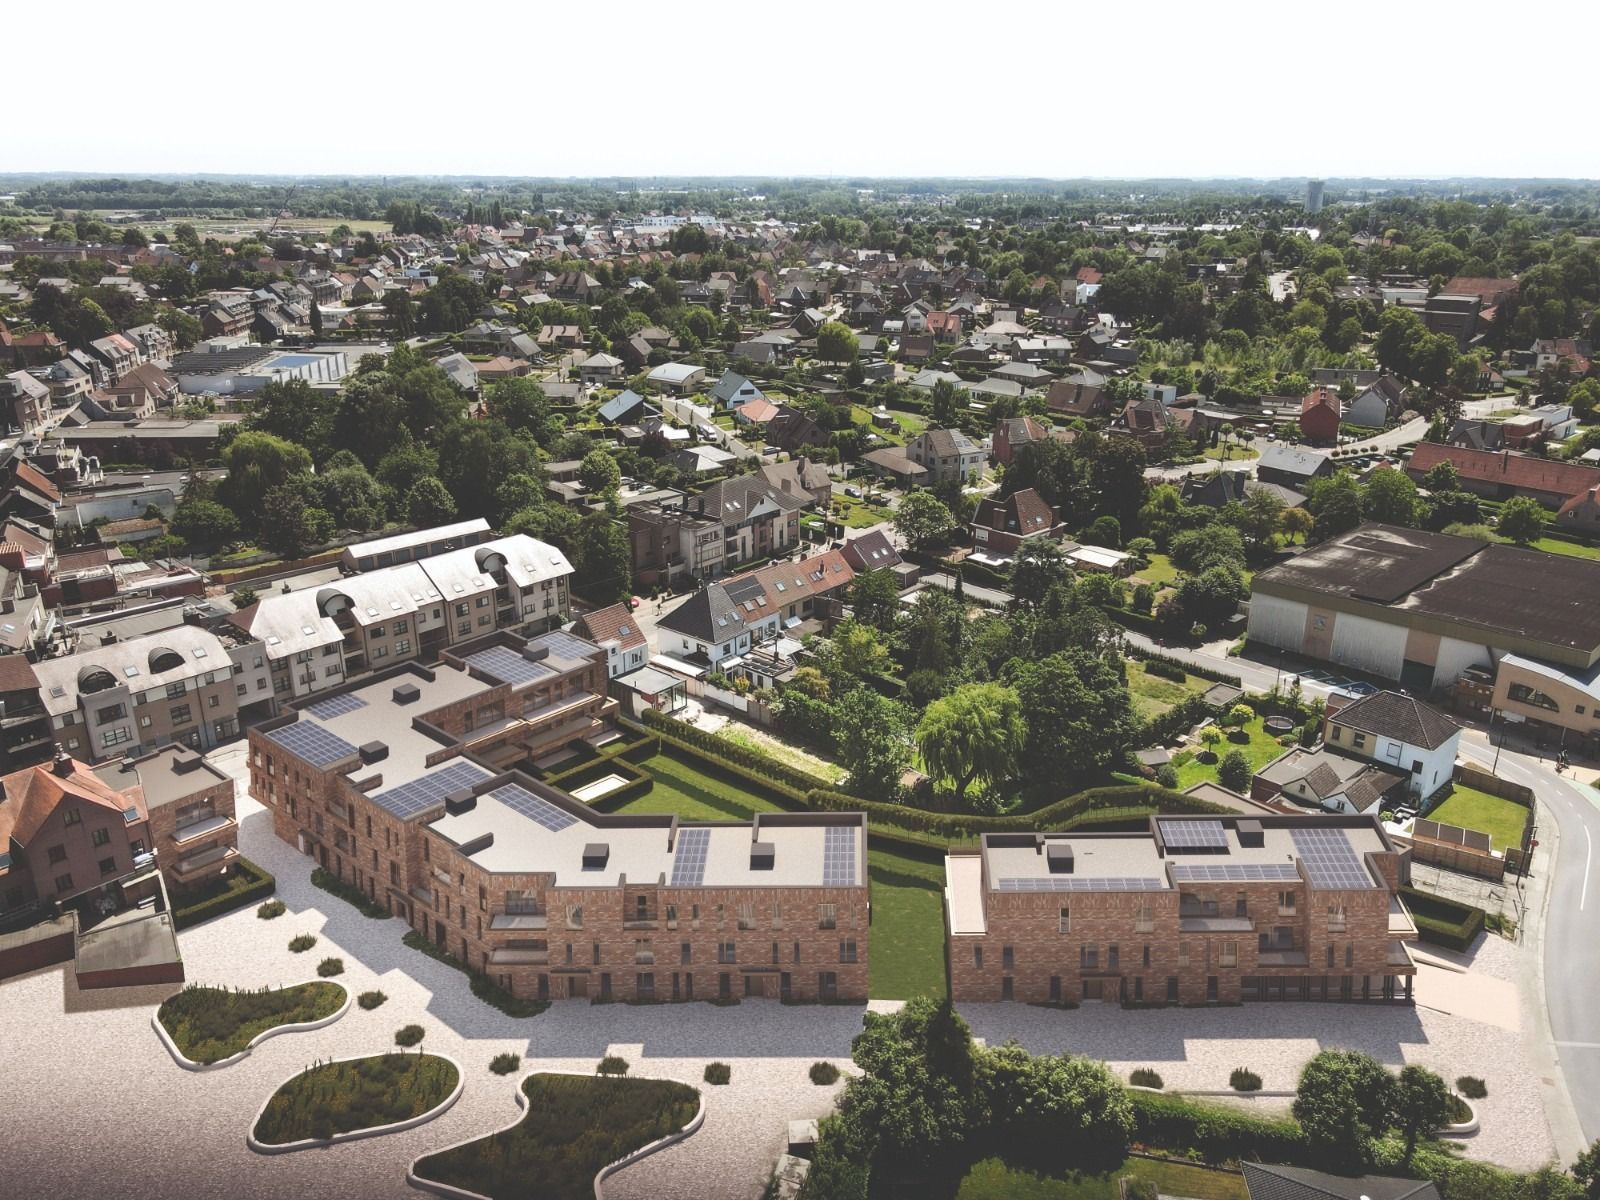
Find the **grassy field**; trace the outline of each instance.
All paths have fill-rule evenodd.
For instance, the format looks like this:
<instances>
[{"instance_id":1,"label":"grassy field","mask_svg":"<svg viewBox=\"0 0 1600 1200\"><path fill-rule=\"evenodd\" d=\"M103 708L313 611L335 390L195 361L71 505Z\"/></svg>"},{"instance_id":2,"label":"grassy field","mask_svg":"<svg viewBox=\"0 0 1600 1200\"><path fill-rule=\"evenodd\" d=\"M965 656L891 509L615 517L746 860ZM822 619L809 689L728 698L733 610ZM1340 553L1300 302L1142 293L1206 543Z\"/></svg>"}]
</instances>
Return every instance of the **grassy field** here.
<instances>
[{"instance_id":1,"label":"grassy field","mask_svg":"<svg viewBox=\"0 0 1600 1200\"><path fill-rule=\"evenodd\" d=\"M1116 1180L1127 1175L1152 1182L1161 1195L1191 1197L1200 1200L1248 1200L1242 1174L1212 1170L1180 1163L1130 1158L1114 1170L1094 1174L1076 1173L1059 1176L1043 1175L1010 1165L997 1157L981 1161L971 1168L957 1192L957 1200L1116 1200L1121 1195Z\"/></svg>"},{"instance_id":2,"label":"grassy field","mask_svg":"<svg viewBox=\"0 0 1600 1200\"><path fill-rule=\"evenodd\" d=\"M1600 559L1600 548L1551 538L1541 538L1531 544L1530 548L1564 556L1591 559Z\"/></svg>"},{"instance_id":3,"label":"grassy field","mask_svg":"<svg viewBox=\"0 0 1600 1200\"><path fill-rule=\"evenodd\" d=\"M1130 660L1127 664L1128 685L1138 717L1147 720L1165 713L1189 696L1202 693L1211 686L1210 682L1194 675L1188 675L1183 683L1147 673L1142 662Z\"/></svg>"},{"instance_id":4,"label":"grassy field","mask_svg":"<svg viewBox=\"0 0 1600 1200\"><path fill-rule=\"evenodd\" d=\"M849 529L867 528L889 519L894 515L889 509L866 504L861 501L848 498L841 498L836 496L834 500L835 510L830 515L832 519L839 520Z\"/></svg>"},{"instance_id":5,"label":"grassy field","mask_svg":"<svg viewBox=\"0 0 1600 1200\"><path fill-rule=\"evenodd\" d=\"M715 821L748 820L756 813L781 811L776 803L741 786L708 775L689 762L661 752L641 764L656 780L650 793L629 801L615 811L623 813L670 813L691 821Z\"/></svg>"},{"instance_id":6,"label":"grassy field","mask_svg":"<svg viewBox=\"0 0 1600 1200\"><path fill-rule=\"evenodd\" d=\"M1217 769L1222 758L1235 749L1243 751L1254 772L1286 751L1274 738L1264 730L1261 717L1257 716L1243 727L1249 738L1248 743L1235 743L1226 739L1217 746L1218 763L1202 764L1196 756L1177 766L1179 790L1185 789L1198 782L1217 782Z\"/></svg>"},{"instance_id":7,"label":"grassy field","mask_svg":"<svg viewBox=\"0 0 1600 1200\"><path fill-rule=\"evenodd\" d=\"M1225 447L1221 446L1207 448L1203 453L1204 459L1219 461L1230 461L1254 459L1259 457L1259 451L1252 448L1234 444Z\"/></svg>"},{"instance_id":8,"label":"grassy field","mask_svg":"<svg viewBox=\"0 0 1600 1200\"><path fill-rule=\"evenodd\" d=\"M1133 582L1146 582L1158 588L1174 584L1178 578L1179 572L1167 554L1151 553L1148 565L1140 569L1132 578Z\"/></svg>"},{"instance_id":9,"label":"grassy field","mask_svg":"<svg viewBox=\"0 0 1600 1200\"><path fill-rule=\"evenodd\" d=\"M720 736L730 742L747 748L834 783L842 781L849 772L837 764L820 758L797 747L789 746L768 735L757 735L743 729L737 729L730 726L720 731Z\"/></svg>"},{"instance_id":10,"label":"grassy field","mask_svg":"<svg viewBox=\"0 0 1600 1200\"><path fill-rule=\"evenodd\" d=\"M1520 845L1528 809L1522 806L1477 789L1456 784L1449 798L1427 814L1429 819L1489 834L1495 851Z\"/></svg>"}]
</instances>

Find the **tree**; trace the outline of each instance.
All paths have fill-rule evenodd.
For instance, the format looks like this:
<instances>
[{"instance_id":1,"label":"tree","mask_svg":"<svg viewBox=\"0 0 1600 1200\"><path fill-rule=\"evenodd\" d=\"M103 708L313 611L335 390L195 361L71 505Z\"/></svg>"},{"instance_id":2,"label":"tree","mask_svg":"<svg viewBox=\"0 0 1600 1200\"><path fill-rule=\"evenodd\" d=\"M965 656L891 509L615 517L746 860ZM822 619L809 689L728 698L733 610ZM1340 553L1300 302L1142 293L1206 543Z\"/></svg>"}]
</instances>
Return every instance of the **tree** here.
<instances>
[{"instance_id":1,"label":"tree","mask_svg":"<svg viewBox=\"0 0 1600 1200\"><path fill-rule=\"evenodd\" d=\"M1451 460L1441 460L1428 470L1424 476L1423 485L1430 493L1453 492L1460 489L1459 471Z\"/></svg>"},{"instance_id":2,"label":"tree","mask_svg":"<svg viewBox=\"0 0 1600 1200\"><path fill-rule=\"evenodd\" d=\"M1005 680L1016 689L1027 719L1026 760L1030 776L1040 779L1063 780L1118 763L1134 739L1137 722L1120 661L1079 648L1053 653L1037 661L1013 660Z\"/></svg>"},{"instance_id":3,"label":"tree","mask_svg":"<svg viewBox=\"0 0 1600 1200\"><path fill-rule=\"evenodd\" d=\"M1222 785L1240 793L1246 792L1251 785L1252 773L1249 761L1241 750L1235 749L1228 752L1222 759L1218 766L1218 778Z\"/></svg>"},{"instance_id":4,"label":"tree","mask_svg":"<svg viewBox=\"0 0 1600 1200\"><path fill-rule=\"evenodd\" d=\"M592 493L609 493L615 491L620 484L621 472L613 456L604 449L596 448L585 455L580 464L578 474L579 481L586 490Z\"/></svg>"},{"instance_id":5,"label":"tree","mask_svg":"<svg viewBox=\"0 0 1600 1200\"><path fill-rule=\"evenodd\" d=\"M271 434L248 431L236 435L221 452L221 460L228 473L218 488L218 498L247 526L259 524L265 529L264 500L268 492L281 487L296 477L309 473L312 467L311 455L304 447Z\"/></svg>"},{"instance_id":6,"label":"tree","mask_svg":"<svg viewBox=\"0 0 1600 1200\"><path fill-rule=\"evenodd\" d=\"M326 470L316 477L312 486L317 506L330 515L336 527L355 530L369 530L380 527L384 522L387 510L386 498L380 486L363 466L353 464Z\"/></svg>"},{"instance_id":7,"label":"tree","mask_svg":"<svg viewBox=\"0 0 1600 1200\"><path fill-rule=\"evenodd\" d=\"M859 680L867 676L885 672L890 665L889 651L875 628L852 618L847 618L836 627L825 648L820 654L830 676Z\"/></svg>"},{"instance_id":8,"label":"tree","mask_svg":"<svg viewBox=\"0 0 1600 1200\"><path fill-rule=\"evenodd\" d=\"M949 428L957 423L962 413L964 390L951 380L941 379L934 384L930 394L930 416L933 426L940 428Z\"/></svg>"},{"instance_id":9,"label":"tree","mask_svg":"<svg viewBox=\"0 0 1600 1200\"><path fill-rule=\"evenodd\" d=\"M1313 530L1316 518L1304 508L1299 506L1285 509L1280 520L1282 531L1292 539L1298 536L1302 540Z\"/></svg>"},{"instance_id":10,"label":"tree","mask_svg":"<svg viewBox=\"0 0 1600 1200\"><path fill-rule=\"evenodd\" d=\"M849 783L854 793L872 799L890 801L898 799L901 789L901 778L910 760L910 720L904 706L888 699L870 687L856 687L837 702L838 760L849 772Z\"/></svg>"},{"instance_id":11,"label":"tree","mask_svg":"<svg viewBox=\"0 0 1600 1200\"><path fill-rule=\"evenodd\" d=\"M1536 501L1528 497L1518 496L1506 501L1502 507L1496 529L1500 535L1521 546L1526 546L1539 539L1544 533L1547 515L1543 507Z\"/></svg>"},{"instance_id":12,"label":"tree","mask_svg":"<svg viewBox=\"0 0 1600 1200\"><path fill-rule=\"evenodd\" d=\"M1389 468L1373 471L1362 491L1361 502L1362 515L1368 520L1403 526L1414 526L1417 522L1420 506L1416 485L1403 471Z\"/></svg>"},{"instance_id":13,"label":"tree","mask_svg":"<svg viewBox=\"0 0 1600 1200\"><path fill-rule=\"evenodd\" d=\"M1579 1155L1572 1167L1572 1175L1582 1187L1586 1200L1600 1200L1600 1139L1597 1139L1590 1147Z\"/></svg>"},{"instance_id":14,"label":"tree","mask_svg":"<svg viewBox=\"0 0 1600 1200\"><path fill-rule=\"evenodd\" d=\"M415 306L409 293L403 289L393 289L386 292L381 303L387 317L390 332L400 338L410 338L416 331Z\"/></svg>"},{"instance_id":15,"label":"tree","mask_svg":"<svg viewBox=\"0 0 1600 1200\"><path fill-rule=\"evenodd\" d=\"M826 321L818 328L816 336L818 357L824 361L835 363L847 363L855 360L858 354L859 346L856 336L849 327L838 321Z\"/></svg>"},{"instance_id":16,"label":"tree","mask_svg":"<svg viewBox=\"0 0 1600 1200\"><path fill-rule=\"evenodd\" d=\"M288 486L277 486L264 493L260 507L260 539L263 545L286 559L299 559L309 550L327 540L332 531L333 521L327 512L309 505L300 491Z\"/></svg>"},{"instance_id":17,"label":"tree","mask_svg":"<svg viewBox=\"0 0 1600 1200\"><path fill-rule=\"evenodd\" d=\"M1048 1161L1068 1160L1075 1165L1120 1162L1134 1129L1134 1112L1126 1089L1103 1063L1064 1054L1034 1056L1014 1040L997 1047L975 1051L975 1089L992 1138L1025 1154L1039 1154Z\"/></svg>"},{"instance_id":18,"label":"tree","mask_svg":"<svg viewBox=\"0 0 1600 1200\"><path fill-rule=\"evenodd\" d=\"M851 609L856 619L884 633L892 632L899 606L899 588L893 573L885 567L862 572L856 576L851 585L850 594Z\"/></svg>"},{"instance_id":19,"label":"tree","mask_svg":"<svg viewBox=\"0 0 1600 1200\"><path fill-rule=\"evenodd\" d=\"M1354 529L1361 522L1361 494L1358 485L1348 473L1341 470L1332 476L1314 480L1309 486L1306 507L1314 516L1313 534L1319 541Z\"/></svg>"},{"instance_id":20,"label":"tree","mask_svg":"<svg viewBox=\"0 0 1600 1200\"><path fill-rule=\"evenodd\" d=\"M1013 774L1028 733L1017 691L994 683L966 684L928 706L916 730L916 743L931 773L954 782L957 803L963 803L967 789L973 782L994 783Z\"/></svg>"},{"instance_id":21,"label":"tree","mask_svg":"<svg viewBox=\"0 0 1600 1200\"><path fill-rule=\"evenodd\" d=\"M1410 1164L1419 1138L1430 1134L1450 1121L1451 1113L1450 1094L1445 1081L1435 1073L1419 1065L1411 1064L1401 1069L1393 1089L1393 1121L1405 1137L1405 1161Z\"/></svg>"},{"instance_id":22,"label":"tree","mask_svg":"<svg viewBox=\"0 0 1600 1200\"><path fill-rule=\"evenodd\" d=\"M894 516L894 528L913 550L921 551L943 542L956 528L954 518L949 508L931 492L924 490L913 490L900 501Z\"/></svg>"},{"instance_id":23,"label":"tree","mask_svg":"<svg viewBox=\"0 0 1600 1200\"><path fill-rule=\"evenodd\" d=\"M1280 527L1286 505L1277 493L1265 487L1247 489L1245 498L1232 515L1232 524L1255 550L1264 550L1270 548Z\"/></svg>"},{"instance_id":24,"label":"tree","mask_svg":"<svg viewBox=\"0 0 1600 1200\"><path fill-rule=\"evenodd\" d=\"M1042 603L1051 588L1065 580L1069 574L1066 561L1058 544L1041 538L1030 538L1025 541L1013 561L1010 576L1010 589L1017 603L1032 606Z\"/></svg>"},{"instance_id":25,"label":"tree","mask_svg":"<svg viewBox=\"0 0 1600 1200\"><path fill-rule=\"evenodd\" d=\"M1311 1059L1302 1072L1291 1111L1302 1127L1308 1149L1327 1169L1348 1174L1358 1174L1372 1162L1372 1140L1385 1129L1392 1109L1393 1076L1380 1064L1364 1053L1347 1050L1324 1050Z\"/></svg>"},{"instance_id":26,"label":"tree","mask_svg":"<svg viewBox=\"0 0 1600 1200\"><path fill-rule=\"evenodd\" d=\"M208 499L186 499L176 506L172 521L172 530L189 545L195 547L213 548L232 539L238 534L239 522L232 512L224 505Z\"/></svg>"},{"instance_id":27,"label":"tree","mask_svg":"<svg viewBox=\"0 0 1600 1200\"><path fill-rule=\"evenodd\" d=\"M454 520L457 515L455 503L449 492L437 478L431 475L425 475L418 479L405 494L405 512L407 520L417 528L428 528L448 523Z\"/></svg>"},{"instance_id":28,"label":"tree","mask_svg":"<svg viewBox=\"0 0 1600 1200\"><path fill-rule=\"evenodd\" d=\"M1199 573L1218 565L1242 566L1245 557L1242 539L1238 530L1222 523L1185 531L1172 538L1170 553L1173 564L1186 571Z\"/></svg>"},{"instance_id":29,"label":"tree","mask_svg":"<svg viewBox=\"0 0 1600 1200\"><path fill-rule=\"evenodd\" d=\"M319 339L323 334L323 319L320 307L313 299L309 312L309 324L312 334Z\"/></svg>"},{"instance_id":30,"label":"tree","mask_svg":"<svg viewBox=\"0 0 1600 1200\"><path fill-rule=\"evenodd\" d=\"M620 601L631 594L631 555L626 529L604 512L589 513L580 520L569 549L574 568L573 588L595 603L603 605Z\"/></svg>"}]
</instances>

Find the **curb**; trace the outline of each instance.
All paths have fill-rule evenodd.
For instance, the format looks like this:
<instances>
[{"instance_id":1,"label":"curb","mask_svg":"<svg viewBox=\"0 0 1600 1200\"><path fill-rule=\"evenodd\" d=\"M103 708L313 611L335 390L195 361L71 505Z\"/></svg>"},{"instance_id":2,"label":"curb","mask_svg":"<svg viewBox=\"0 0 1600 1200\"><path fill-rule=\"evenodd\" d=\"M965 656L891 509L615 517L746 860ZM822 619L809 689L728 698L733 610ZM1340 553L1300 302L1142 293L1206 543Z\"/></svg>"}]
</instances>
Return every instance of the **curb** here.
<instances>
[{"instance_id":1,"label":"curb","mask_svg":"<svg viewBox=\"0 0 1600 1200\"><path fill-rule=\"evenodd\" d=\"M350 1010L355 996L342 984L332 983L346 993L344 1002L332 1015L310 1022L291 1023L270 1028L257 1035L240 1051L226 1058L210 1063L197 1062L184 1055L159 1019L158 1012L151 1016L152 1026L177 1065L190 1072L206 1072L227 1067L246 1059L258 1045L278 1035L318 1030L332 1024L343 1017ZM334 981L319 979L307 982L330 983ZM286 987L304 986L302 984L291 984Z\"/></svg>"},{"instance_id":2,"label":"curb","mask_svg":"<svg viewBox=\"0 0 1600 1200\"><path fill-rule=\"evenodd\" d=\"M268 1096L253 1118L246 1134L246 1143L252 1151L265 1155L276 1155L308 1149L319 1149L347 1142L410 1130L441 1116L458 1101L465 1088L466 1076L461 1064L449 1055L425 1052L428 1056L441 1059L451 1064L457 1071L457 1084L449 1096L429 1110L398 1122L337 1133L326 1139L311 1138L278 1144L268 1144L257 1141L253 1132L278 1089ZM389 1051L375 1054L351 1056L329 1060L318 1065L358 1061L369 1058L380 1057ZM298 1073L284 1083L298 1077Z\"/></svg>"},{"instance_id":3,"label":"curb","mask_svg":"<svg viewBox=\"0 0 1600 1200\"><path fill-rule=\"evenodd\" d=\"M413 1159L407 1168L406 1181L414 1188L453 1200L493 1200L483 1194L419 1176L416 1169L422 1159L484 1140L515 1128L528 1114L528 1101L523 1090L526 1081L537 1074L590 1079L597 1078L593 1073L564 1071L536 1070L519 1077L515 1091L515 1099L522 1112L515 1121L485 1133L429 1151ZM682 1141L702 1127L706 1112L705 1092L695 1088L700 1100L697 1111L684 1127L600 1168L593 1181L594 1200L604 1200L603 1182L611 1175L677 1142ZM657 1078L642 1076L631 1076L628 1078Z\"/></svg>"},{"instance_id":4,"label":"curb","mask_svg":"<svg viewBox=\"0 0 1600 1200\"><path fill-rule=\"evenodd\" d=\"M1480 1123L1475 1106L1463 1097L1457 1096L1457 1100L1468 1108L1471 1114L1469 1120L1456 1124L1447 1124L1436 1131L1437 1136L1444 1137L1468 1137L1480 1131Z\"/></svg>"}]
</instances>

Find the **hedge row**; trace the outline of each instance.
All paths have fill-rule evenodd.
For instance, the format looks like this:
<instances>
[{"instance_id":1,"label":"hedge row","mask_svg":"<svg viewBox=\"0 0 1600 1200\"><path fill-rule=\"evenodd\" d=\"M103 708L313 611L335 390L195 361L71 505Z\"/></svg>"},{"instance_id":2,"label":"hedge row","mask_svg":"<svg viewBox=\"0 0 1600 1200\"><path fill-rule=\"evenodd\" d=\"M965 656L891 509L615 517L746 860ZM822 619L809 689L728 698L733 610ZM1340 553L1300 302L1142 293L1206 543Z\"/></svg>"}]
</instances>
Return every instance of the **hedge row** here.
<instances>
[{"instance_id":1,"label":"hedge row","mask_svg":"<svg viewBox=\"0 0 1600 1200\"><path fill-rule=\"evenodd\" d=\"M1177 657L1143 647L1133 643L1128 643L1123 646L1123 653L1128 657L1147 662L1157 662L1183 670L1188 674L1216 682L1226 683L1242 689L1243 685L1241 677L1198 664L1191 663Z\"/></svg>"},{"instance_id":2,"label":"hedge row","mask_svg":"<svg viewBox=\"0 0 1600 1200\"><path fill-rule=\"evenodd\" d=\"M174 930L182 930L222 914L246 906L275 892L275 877L242 856L235 863L233 876L226 889L184 906L175 906L172 915Z\"/></svg>"},{"instance_id":3,"label":"hedge row","mask_svg":"<svg viewBox=\"0 0 1600 1200\"><path fill-rule=\"evenodd\" d=\"M1484 910L1405 886L1400 892L1410 910L1421 939L1457 951L1467 951L1483 927L1486 915Z\"/></svg>"},{"instance_id":4,"label":"hedge row","mask_svg":"<svg viewBox=\"0 0 1600 1200\"><path fill-rule=\"evenodd\" d=\"M1266 1118L1220 1105L1198 1103L1177 1095L1131 1091L1127 1094L1133 1106L1135 1126L1133 1141L1142 1145L1182 1154L1195 1150L1209 1164L1251 1160L1309 1166L1309 1155L1299 1123L1289 1118Z\"/></svg>"},{"instance_id":5,"label":"hedge row","mask_svg":"<svg viewBox=\"0 0 1600 1200\"><path fill-rule=\"evenodd\" d=\"M746 775L756 775L761 782L777 785L778 791L791 796L796 803L802 803L808 791L832 787L829 781L779 761L761 752L732 742L662 714L654 709L646 709L643 715L644 723L665 740L681 747L713 757L720 765Z\"/></svg>"},{"instance_id":6,"label":"hedge row","mask_svg":"<svg viewBox=\"0 0 1600 1200\"><path fill-rule=\"evenodd\" d=\"M1165 712L1152 717L1141 725L1136 736L1136 745L1153 745L1165 743L1208 717L1214 716L1218 711L1216 707L1205 702L1199 694L1184 699Z\"/></svg>"}]
</instances>

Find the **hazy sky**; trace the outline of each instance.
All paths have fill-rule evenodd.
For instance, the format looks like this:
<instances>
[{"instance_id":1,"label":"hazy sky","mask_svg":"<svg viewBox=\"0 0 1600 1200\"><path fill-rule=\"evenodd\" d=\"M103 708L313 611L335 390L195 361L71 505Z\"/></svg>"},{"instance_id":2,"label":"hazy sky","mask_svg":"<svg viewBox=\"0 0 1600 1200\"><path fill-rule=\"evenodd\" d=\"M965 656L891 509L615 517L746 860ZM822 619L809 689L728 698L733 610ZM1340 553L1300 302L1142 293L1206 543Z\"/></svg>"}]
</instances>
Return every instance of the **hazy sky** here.
<instances>
[{"instance_id":1,"label":"hazy sky","mask_svg":"<svg viewBox=\"0 0 1600 1200\"><path fill-rule=\"evenodd\" d=\"M759 2L636 3L472 5L285 0L270 4L81 0L66 10L30 2L5 13L0 49L10 113L0 136L0 171L581 175L692 174L1147 176L1598 176L1592 58L1600 16L1595 0L1410 0L1131 2Z\"/></svg>"}]
</instances>

